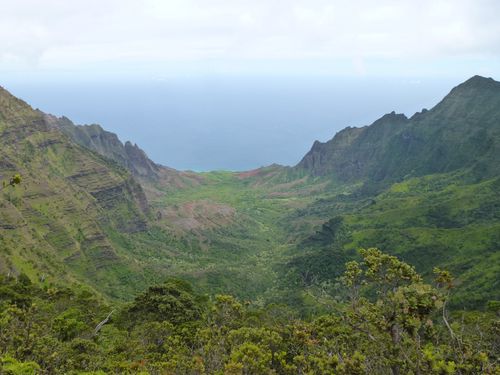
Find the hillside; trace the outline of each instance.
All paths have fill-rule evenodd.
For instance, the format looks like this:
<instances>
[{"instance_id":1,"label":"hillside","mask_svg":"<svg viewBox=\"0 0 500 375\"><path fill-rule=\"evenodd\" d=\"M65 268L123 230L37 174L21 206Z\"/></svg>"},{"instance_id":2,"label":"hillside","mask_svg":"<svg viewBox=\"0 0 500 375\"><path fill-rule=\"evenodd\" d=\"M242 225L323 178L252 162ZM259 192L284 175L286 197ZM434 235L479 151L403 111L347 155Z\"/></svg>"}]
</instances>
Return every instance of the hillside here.
<instances>
[{"instance_id":1,"label":"hillside","mask_svg":"<svg viewBox=\"0 0 500 375\"><path fill-rule=\"evenodd\" d=\"M500 183L500 83L491 79L475 76L456 87L435 107L415 114L411 118L393 113L384 116L369 126L344 129L326 143L317 142L294 169L334 181L333 185L345 187L341 194L329 194L294 214L290 219L296 226L315 217L343 219L343 225L349 233L349 238L340 241L330 234L331 230L326 224L313 237L317 240L301 242L298 253L290 263L299 275L308 272L308 279L315 278L317 283L331 281L342 272L342 261L352 256L357 247L374 246L397 255L416 266L423 274L429 274L434 266L446 267L459 277L460 285L452 302L459 307L483 306L489 299L498 300L500 232L498 187Z\"/></svg>"},{"instance_id":2,"label":"hillside","mask_svg":"<svg viewBox=\"0 0 500 375\"><path fill-rule=\"evenodd\" d=\"M127 258L110 237L110 233L133 233L145 231L148 225L149 206L143 189L127 170L109 162L98 155L74 143L47 122L42 114L34 110L25 103L9 94L6 90L0 88L0 143L2 151L0 174L3 181L15 173L21 174L23 179L21 186L15 189L3 189L0 199L0 242L2 247L0 268L3 274L26 273L31 279L52 282L56 280L78 281L110 293L119 288L127 289L122 279L140 280L144 278L141 269Z\"/></svg>"}]
</instances>

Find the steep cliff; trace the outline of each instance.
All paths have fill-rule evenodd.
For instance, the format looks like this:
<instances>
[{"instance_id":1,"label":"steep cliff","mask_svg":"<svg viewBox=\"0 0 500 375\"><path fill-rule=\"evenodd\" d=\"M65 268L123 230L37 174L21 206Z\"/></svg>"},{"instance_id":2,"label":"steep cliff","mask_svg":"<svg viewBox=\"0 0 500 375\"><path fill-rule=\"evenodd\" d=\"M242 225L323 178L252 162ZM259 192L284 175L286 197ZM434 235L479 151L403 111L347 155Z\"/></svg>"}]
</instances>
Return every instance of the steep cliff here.
<instances>
[{"instance_id":1,"label":"steep cliff","mask_svg":"<svg viewBox=\"0 0 500 375\"><path fill-rule=\"evenodd\" d=\"M149 179L157 179L160 167L148 158L144 151L137 146L128 141L124 144L121 142L116 134L105 130L99 125L95 124L91 125L76 125L70 120L64 116L59 118L48 114L43 114L44 118L51 126L60 130L69 137L72 141L105 157L116 162L116 163L132 172L134 176Z\"/></svg>"}]
</instances>

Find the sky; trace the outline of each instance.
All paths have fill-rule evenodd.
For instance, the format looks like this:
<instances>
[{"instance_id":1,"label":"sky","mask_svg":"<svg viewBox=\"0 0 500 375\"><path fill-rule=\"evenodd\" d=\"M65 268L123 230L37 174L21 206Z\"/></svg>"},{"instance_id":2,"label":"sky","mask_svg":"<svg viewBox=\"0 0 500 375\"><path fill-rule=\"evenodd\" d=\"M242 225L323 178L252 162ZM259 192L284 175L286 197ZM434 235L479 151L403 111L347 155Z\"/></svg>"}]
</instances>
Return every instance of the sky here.
<instances>
[{"instance_id":1,"label":"sky","mask_svg":"<svg viewBox=\"0 0 500 375\"><path fill-rule=\"evenodd\" d=\"M101 73L135 71L139 73L165 75L194 74L199 73L246 74L303 74L313 67L316 74L382 75L387 74L412 75L468 72L468 65L473 64L480 73L497 72L500 50L500 2L496 0L369 0L353 1L319 0L48 0L0 0L0 68L6 72L36 72L48 74L59 71ZM452 59L455 64L445 64Z\"/></svg>"},{"instance_id":2,"label":"sky","mask_svg":"<svg viewBox=\"0 0 500 375\"><path fill-rule=\"evenodd\" d=\"M346 125L365 125L390 110L411 112L433 104L455 85L476 74L500 79L500 0L350 0L133 0L0 0L0 84L42 110L69 117L80 123L100 123L124 139L138 140L146 151L160 162L181 168L200 169L244 169L277 161L292 165L314 139L326 140ZM216 140L220 136L220 143L213 141L211 154L223 148L228 139L238 139L241 146L210 161L200 148L209 147L200 140L193 140L193 133L201 132ZM240 121L241 115L258 122L262 132L249 137L247 128L253 125L247 121ZM282 150L284 143L296 148L295 154L283 158L271 149ZM225 163L238 158L236 153L246 145L249 151L244 163ZM141 103L141 112L147 107L149 115L133 113L133 103ZM258 142L263 135L276 140L264 146ZM175 147L173 136L178 145L194 142L193 149ZM234 102L229 116L225 114L228 102ZM291 106L302 108L301 112L287 110ZM336 105L325 103L324 94ZM144 134L159 134L156 140ZM253 159L250 151L260 148ZM355 112L348 116L346 109Z\"/></svg>"}]
</instances>

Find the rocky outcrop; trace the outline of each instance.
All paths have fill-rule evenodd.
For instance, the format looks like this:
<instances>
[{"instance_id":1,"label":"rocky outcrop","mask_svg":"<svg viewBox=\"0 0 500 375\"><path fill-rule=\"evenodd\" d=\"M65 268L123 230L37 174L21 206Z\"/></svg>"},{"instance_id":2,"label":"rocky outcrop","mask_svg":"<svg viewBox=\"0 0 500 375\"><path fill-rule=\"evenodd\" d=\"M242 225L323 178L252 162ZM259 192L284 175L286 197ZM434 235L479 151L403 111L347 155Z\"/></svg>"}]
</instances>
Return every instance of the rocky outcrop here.
<instances>
[{"instance_id":1,"label":"rocky outcrop","mask_svg":"<svg viewBox=\"0 0 500 375\"><path fill-rule=\"evenodd\" d=\"M127 141L124 146L124 150L126 155L126 167L136 176L148 179L157 180L159 176L160 167L153 162L149 159L144 151L137 146L137 144L132 144L131 142Z\"/></svg>"}]
</instances>

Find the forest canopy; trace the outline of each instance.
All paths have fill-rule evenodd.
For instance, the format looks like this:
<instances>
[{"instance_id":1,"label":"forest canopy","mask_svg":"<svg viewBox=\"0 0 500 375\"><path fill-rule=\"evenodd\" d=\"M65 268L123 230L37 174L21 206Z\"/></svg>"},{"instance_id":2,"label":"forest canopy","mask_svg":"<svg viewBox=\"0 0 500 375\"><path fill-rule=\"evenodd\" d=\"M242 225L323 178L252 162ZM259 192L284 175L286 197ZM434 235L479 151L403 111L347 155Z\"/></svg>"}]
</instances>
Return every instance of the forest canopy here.
<instances>
[{"instance_id":1,"label":"forest canopy","mask_svg":"<svg viewBox=\"0 0 500 375\"><path fill-rule=\"evenodd\" d=\"M497 363L500 327L497 306L485 312L447 312L446 303L453 290L453 281L449 272L435 268L433 281L428 283L408 264L375 248L360 250L360 260L348 262L339 282L344 298L323 315L301 317L287 306L273 304L262 307L240 301L229 295L218 295L212 298L200 294L187 282L177 279L168 279L162 284L150 287L128 304L113 306L88 289L76 286L35 284L24 274L0 279L0 357L2 373L11 374L61 373L78 374L131 373L154 374L454 374L496 374L500 370Z\"/></svg>"}]
</instances>

